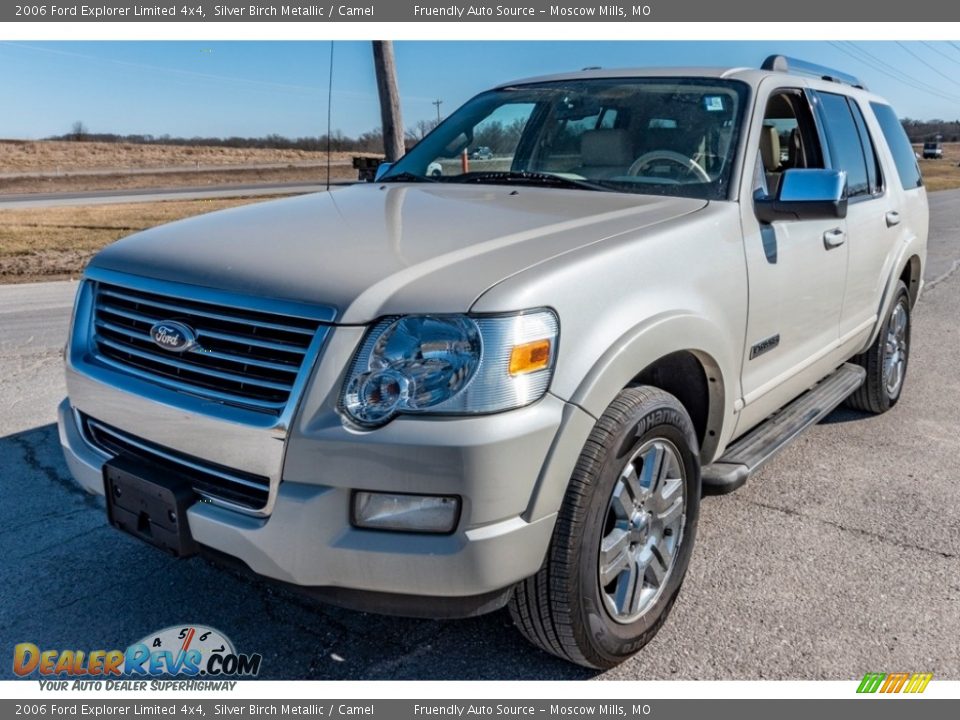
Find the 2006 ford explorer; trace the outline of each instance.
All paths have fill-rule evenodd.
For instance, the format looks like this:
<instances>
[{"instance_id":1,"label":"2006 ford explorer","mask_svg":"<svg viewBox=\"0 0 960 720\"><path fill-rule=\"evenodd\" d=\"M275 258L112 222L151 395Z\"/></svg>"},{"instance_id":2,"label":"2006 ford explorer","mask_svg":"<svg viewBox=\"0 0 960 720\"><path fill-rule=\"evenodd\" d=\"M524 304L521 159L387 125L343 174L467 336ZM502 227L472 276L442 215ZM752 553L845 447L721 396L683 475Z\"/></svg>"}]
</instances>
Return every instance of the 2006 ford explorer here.
<instances>
[{"instance_id":1,"label":"2006 ford explorer","mask_svg":"<svg viewBox=\"0 0 960 720\"><path fill-rule=\"evenodd\" d=\"M66 359L69 397L60 406L60 435L71 472L87 491L104 495L111 524L180 557L200 553L343 605L381 612L436 617L466 616L508 607L527 639L571 662L602 669L620 663L650 640L671 612L693 552L701 493L733 491L795 436L841 403L878 414L898 403L908 364L912 310L921 290L928 224L927 202L916 158L892 107L843 73L774 55L757 69L590 70L509 83L475 96L371 184L218 212L141 232L105 249L92 260L79 287ZM468 150L482 143L492 155L477 161Z\"/></svg>"}]
</instances>

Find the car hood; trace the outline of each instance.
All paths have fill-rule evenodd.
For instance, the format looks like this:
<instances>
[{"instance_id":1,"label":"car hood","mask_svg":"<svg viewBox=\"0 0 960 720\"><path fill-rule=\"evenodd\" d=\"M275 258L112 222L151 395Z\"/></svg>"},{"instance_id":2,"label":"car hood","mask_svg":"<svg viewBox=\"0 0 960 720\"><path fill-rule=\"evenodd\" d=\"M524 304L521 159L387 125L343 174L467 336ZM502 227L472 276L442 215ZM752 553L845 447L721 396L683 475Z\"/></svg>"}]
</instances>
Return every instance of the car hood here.
<instances>
[{"instance_id":1,"label":"car hood","mask_svg":"<svg viewBox=\"0 0 960 720\"><path fill-rule=\"evenodd\" d=\"M707 204L702 200L548 188L414 183L410 184L364 184L333 191L253 204L175 222L134 234L102 250L91 263L91 267L240 293L335 306L340 323L366 323L382 315L415 312L466 312L483 292L508 277L564 253L696 211Z\"/></svg>"}]
</instances>

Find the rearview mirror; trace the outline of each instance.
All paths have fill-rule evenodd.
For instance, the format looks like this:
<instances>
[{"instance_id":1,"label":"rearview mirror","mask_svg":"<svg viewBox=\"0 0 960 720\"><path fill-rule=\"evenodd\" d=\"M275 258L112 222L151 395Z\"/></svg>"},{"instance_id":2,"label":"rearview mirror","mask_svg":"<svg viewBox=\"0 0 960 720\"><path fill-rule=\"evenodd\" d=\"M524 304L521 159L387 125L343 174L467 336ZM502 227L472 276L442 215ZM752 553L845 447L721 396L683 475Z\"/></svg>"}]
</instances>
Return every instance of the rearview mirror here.
<instances>
[{"instance_id":1,"label":"rearview mirror","mask_svg":"<svg viewBox=\"0 0 960 720\"><path fill-rule=\"evenodd\" d=\"M755 212L758 219L762 222L768 223L780 220L796 220L845 218L847 211L846 180L846 171L828 169L790 169L783 172L775 198L760 192L754 198Z\"/></svg>"},{"instance_id":2,"label":"rearview mirror","mask_svg":"<svg viewBox=\"0 0 960 720\"><path fill-rule=\"evenodd\" d=\"M459 156L473 141L473 132L463 132L458 135L445 146L441 154L444 158L454 158Z\"/></svg>"}]
</instances>

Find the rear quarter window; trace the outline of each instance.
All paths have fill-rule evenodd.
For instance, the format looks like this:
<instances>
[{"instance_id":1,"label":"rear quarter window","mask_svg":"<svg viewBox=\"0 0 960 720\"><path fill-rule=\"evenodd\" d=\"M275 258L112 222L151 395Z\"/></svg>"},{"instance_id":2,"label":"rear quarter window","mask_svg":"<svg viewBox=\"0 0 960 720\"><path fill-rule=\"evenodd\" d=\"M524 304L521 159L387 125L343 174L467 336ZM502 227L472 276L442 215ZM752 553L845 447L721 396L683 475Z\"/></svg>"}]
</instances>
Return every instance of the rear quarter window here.
<instances>
[{"instance_id":1,"label":"rear quarter window","mask_svg":"<svg viewBox=\"0 0 960 720\"><path fill-rule=\"evenodd\" d=\"M922 179L913 148L900 122L891 106L880 103L872 102L871 107L877 119L884 137L890 149L903 189L910 189L922 186Z\"/></svg>"}]
</instances>

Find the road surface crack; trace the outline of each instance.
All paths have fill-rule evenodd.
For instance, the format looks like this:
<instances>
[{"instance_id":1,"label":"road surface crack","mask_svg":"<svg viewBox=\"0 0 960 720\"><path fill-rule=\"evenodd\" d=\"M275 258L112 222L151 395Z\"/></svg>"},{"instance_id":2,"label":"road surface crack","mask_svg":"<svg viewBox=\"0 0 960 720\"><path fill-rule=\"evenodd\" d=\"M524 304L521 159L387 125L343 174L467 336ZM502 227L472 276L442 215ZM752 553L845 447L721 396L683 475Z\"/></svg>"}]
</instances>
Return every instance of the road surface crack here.
<instances>
[{"instance_id":1,"label":"road surface crack","mask_svg":"<svg viewBox=\"0 0 960 720\"><path fill-rule=\"evenodd\" d=\"M879 541L883 543L895 546L901 549L918 551L938 556L944 559L952 560L960 558L958 554L939 550L925 546L900 541L883 534L804 514L794 509L748 499L742 498L742 502L790 516L822 524L853 534Z\"/></svg>"},{"instance_id":2,"label":"road surface crack","mask_svg":"<svg viewBox=\"0 0 960 720\"><path fill-rule=\"evenodd\" d=\"M958 269L960 269L960 259L954 261L951 268L936 278L925 283L923 291L925 293L932 290L955 274Z\"/></svg>"},{"instance_id":3,"label":"road surface crack","mask_svg":"<svg viewBox=\"0 0 960 720\"><path fill-rule=\"evenodd\" d=\"M30 442L24 435L15 435L8 438L11 443L22 450L24 458L24 462L28 468L38 473L52 483L60 487L92 508L100 509L94 496L86 492L70 478L62 475L54 465L45 464L39 457L37 447Z\"/></svg>"}]
</instances>

